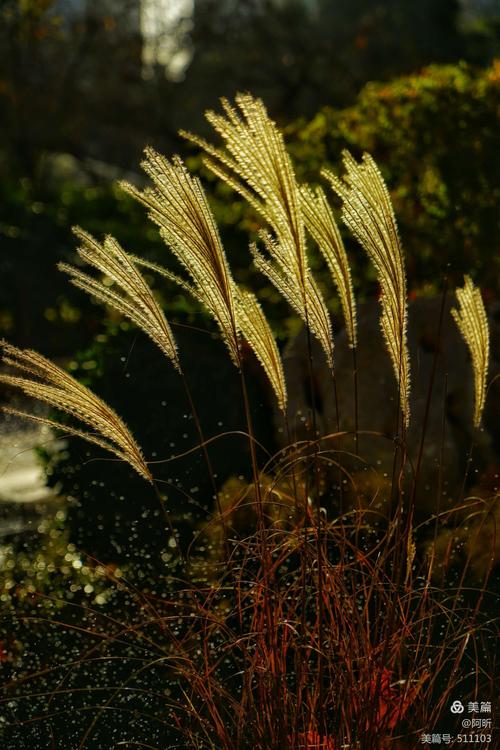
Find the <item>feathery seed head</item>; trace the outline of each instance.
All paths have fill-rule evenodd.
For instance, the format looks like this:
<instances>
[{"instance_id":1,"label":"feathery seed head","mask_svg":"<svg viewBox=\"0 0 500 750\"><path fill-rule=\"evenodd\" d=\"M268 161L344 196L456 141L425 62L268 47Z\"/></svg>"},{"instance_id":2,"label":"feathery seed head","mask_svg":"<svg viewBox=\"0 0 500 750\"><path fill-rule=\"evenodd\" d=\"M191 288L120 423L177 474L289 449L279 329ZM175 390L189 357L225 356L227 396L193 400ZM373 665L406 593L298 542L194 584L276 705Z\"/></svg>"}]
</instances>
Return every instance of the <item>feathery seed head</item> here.
<instances>
[{"instance_id":1,"label":"feathery seed head","mask_svg":"<svg viewBox=\"0 0 500 750\"><path fill-rule=\"evenodd\" d=\"M284 412L286 411L287 396L286 387L282 363L277 345L267 320L255 296L250 292L238 289L236 300L236 306L239 330L254 352L264 369L276 396L279 408Z\"/></svg>"},{"instance_id":2,"label":"feathery seed head","mask_svg":"<svg viewBox=\"0 0 500 750\"><path fill-rule=\"evenodd\" d=\"M479 428L485 403L489 356L489 330L486 312L479 288L475 287L470 276L464 276L464 287L456 289L456 294L459 308L451 310L452 315L469 350L471 358L474 377L474 426Z\"/></svg>"},{"instance_id":3,"label":"feathery seed head","mask_svg":"<svg viewBox=\"0 0 500 750\"><path fill-rule=\"evenodd\" d=\"M234 285L216 224L199 180L188 173L181 159L177 157L169 161L148 147L143 166L153 183L153 187L140 191L127 183L122 183L122 187L148 208L150 217L159 226L161 235L191 278L192 285L179 279L183 288L203 304L214 318L235 364L239 361L237 334L234 304Z\"/></svg>"},{"instance_id":4,"label":"feathery seed head","mask_svg":"<svg viewBox=\"0 0 500 750\"><path fill-rule=\"evenodd\" d=\"M333 368L333 344L330 318L322 296L311 274L307 260L304 222L299 191L291 160L285 148L282 135L268 115L263 102L247 94L236 95L236 108L222 99L223 114L207 113L206 118L223 140L225 148L218 148L189 133L182 133L187 139L201 147L209 157L204 161L211 171L235 190L259 213L272 230L273 236L265 232L260 235L270 257L265 257L253 247L253 255L257 266L273 283L319 340L325 352L329 365Z\"/></svg>"},{"instance_id":5,"label":"feathery seed head","mask_svg":"<svg viewBox=\"0 0 500 750\"><path fill-rule=\"evenodd\" d=\"M354 348L357 342L357 325L356 306L354 296L351 273L344 245L330 206L329 205L324 192L321 188L314 189L307 185L301 185L300 190L301 202L306 228L318 246L327 263L332 278L339 294L350 346Z\"/></svg>"},{"instance_id":6,"label":"feathery seed head","mask_svg":"<svg viewBox=\"0 0 500 750\"><path fill-rule=\"evenodd\" d=\"M78 420L86 426L92 428L92 432L69 426L63 427L52 420L44 417L38 417L5 406L2 410L63 430L67 433L84 439L105 449L131 465L140 476L152 483L152 476L145 462L140 448L124 423L112 409L88 389L63 370L37 352L27 349L23 350L2 341L3 362L13 368L30 376L0 374L0 381L23 391L26 395L44 402Z\"/></svg>"},{"instance_id":7,"label":"feathery seed head","mask_svg":"<svg viewBox=\"0 0 500 750\"><path fill-rule=\"evenodd\" d=\"M381 289L381 303L382 307L381 326L399 387L401 408L407 427L410 419L409 397L410 393L410 368L407 341L407 303L405 263L392 204L388 190L377 166L369 154L364 154L361 163L356 162L349 152L343 151L343 157L346 173L341 180L326 169L323 173L343 202L342 209L343 220L367 253L376 269Z\"/></svg>"},{"instance_id":8,"label":"feathery seed head","mask_svg":"<svg viewBox=\"0 0 500 750\"><path fill-rule=\"evenodd\" d=\"M171 361L179 372L180 366L176 344L171 329L150 288L136 267L133 257L127 254L113 237L107 236L102 244L89 234L77 227L73 231L82 243L77 251L80 258L112 280L113 284L112 288L69 264L59 263L59 269L69 275L72 283L100 301L109 305L129 319L145 332Z\"/></svg>"}]
</instances>

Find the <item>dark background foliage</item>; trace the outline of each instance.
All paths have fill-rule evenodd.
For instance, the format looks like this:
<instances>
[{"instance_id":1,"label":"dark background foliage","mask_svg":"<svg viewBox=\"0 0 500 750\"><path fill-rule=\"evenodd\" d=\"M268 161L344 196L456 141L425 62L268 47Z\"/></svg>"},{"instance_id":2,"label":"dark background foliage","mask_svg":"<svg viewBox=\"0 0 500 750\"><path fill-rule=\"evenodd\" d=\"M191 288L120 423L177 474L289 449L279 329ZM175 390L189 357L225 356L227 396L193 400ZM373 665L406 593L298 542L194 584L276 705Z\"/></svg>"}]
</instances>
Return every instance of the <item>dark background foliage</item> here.
<instances>
[{"instance_id":1,"label":"dark background foliage","mask_svg":"<svg viewBox=\"0 0 500 750\"><path fill-rule=\"evenodd\" d=\"M369 80L385 80L416 71L430 63L455 63L463 59L475 65L487 65L499 50L499 24L494 2L471 2L455 0L297 0L202 0L172 3L149 0L146 6L157 6L159 15L178 4L177 18L158 32L157 45L169 46L171 58L180 49L185 59L180 69L153 61L144 62L141 29L141 3L137 0L71 0L4 0L0 12L0 94L4 115L1 127L4 157L26 175L39 174L41 157L48 152L69 152L77 156L100 158L109 163L135 167L144 142L153 142L166 152L179 145L176 132L179 127L203 128L203 109L214 106L218 97L244 89L264 98L272 114L282 123L300 116L312 117L322 105L341 107L353 102L360 88Z\"/></svg>"},{"instance_id":2,"label":"dark background foliage","mask_svg":"<svg viewBox=\"0 0 500 750\"><path fill-rule=\"evenodd\" d=\"M498 145L499 72L492 61L499 48L499 16L494 3L451 0L335 0L200 0L178 3L178 11L147 44L141 35L141 4L136 0L85 1L5 0L0 7L0 156L1 172L0 331L12 340L61 354L87 342L96 331L98 311L72 292L54 268L58 260L71 258L74 245L69 229L76 221L94 233L113 232L129 250L167 259L154 230L145 223L142 212L112 185L128 169L137 182L141 149L149 142L168 154L175 150L192 155L176 132L179 127L205 133L204 108L217 106L217 99L246 89L264 98L272 115L284 126L300 176L315 181L323 164L338 168L341 149L370 150L381 165L393 195L408 255L411 286L418 288L448 263L457 279L468 269L495 292L498 274L495 252L499 174ZM220 186L216 186L214 204L238 278L250 279L247 230L257 228L251 213ZM353 254L359 294L373 293L371 280ZM167 67L148 53L148 44L166 45ZM286 307L279 305L268 313L278 322L286 319ZM262 296L277 303L277 296L267 287ZM278 332L285 334L293 324L286 320ZM168 6L156 0L157 11Z\"/></svg>"}]
</instances>

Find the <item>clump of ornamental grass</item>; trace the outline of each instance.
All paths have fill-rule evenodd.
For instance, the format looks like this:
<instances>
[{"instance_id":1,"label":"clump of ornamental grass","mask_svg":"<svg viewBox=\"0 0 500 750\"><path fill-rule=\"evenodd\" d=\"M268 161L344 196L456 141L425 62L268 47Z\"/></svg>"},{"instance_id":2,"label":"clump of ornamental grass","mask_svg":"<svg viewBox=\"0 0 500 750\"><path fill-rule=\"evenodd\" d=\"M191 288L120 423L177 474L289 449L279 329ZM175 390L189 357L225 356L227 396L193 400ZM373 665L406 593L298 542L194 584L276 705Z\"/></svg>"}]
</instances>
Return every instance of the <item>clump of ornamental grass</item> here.
<instances>
[{"instance_id":1,"label":"clump of ornamental grass","mask_svg":"<svg viewBox=\"0 0 500 750\"><path fill-rule=\"evenodd\" d=\"M107 628L90 623L84 630L95 642L78 660L36 673L63 673L43 696L34 721L50 723L61 695L74 697L79 711L93 710L77 747L101 747L110 711L139 714L158 730L131 733L120 746L276 750L411 747L447 713L450 697L490 695L488 628L480 615L494 554L489 555L482 582L473 591L464 585L473 554L468 556L458 581L447 581L450 559L418 548L420 528L415 526L412 503L405 498L401 476L408 457L404 442L410 419L411 378L407 341L408 310L405 260L388 189L377 166L367 153L359 162L346 152L344 177L324 173L342 203L342 218L374 265L380 285L381 325L393 369L399 414L389 518L360 503L342 511L342 485L347 483L355 498L356 484L344 465L340 429L332 436L317 433L311 337L318 339L336 391L334 341L331 319L308 260L308 238L317 245L329 268L353 353L353 387L356 392L357 314L348 256L324 189L298 184L283 138L261 101L241 94L233 105L223 100L223 114L206 114L222 144L217 146L188 134L205 152L207 167L247 200L263 219L258 243L249 246L254 262L300 317L307 330L311 400L309 437L299 443L291 438L287 390L280 352L257 296L234 282L223 244L200 180L190 174L179 156L170 160L147 148L143 165L152 183L142 191L126 183L122 186L145 206L182 270L180 276L128 253L111 236L100 242L79 228L78 265L60 265L74 284L130 320L154 342L175 368L188 395L200 439L191 452L203 451L214 491L215 513L190 550L172 549L167 560L176 571L151 594L129 589L143 616L131 624L108 617ZM252 481L219 487L170 324L140 271L146 267L194 298L214 320L241 380ZM81 425L65 424L66 434L88 440L131 466L152 486L163 506L166 502L155 480L153 467L118 414L90 391L38 353L3 344L3 362L18 374L0 374L1 381L53 407ZM263 464L256 448L242 346L249 344L269 381L290 444ZM470 351L475 385L474 425L480 425L488 377L489 334L480 293L467 276L454 316ZM126 679L81 688L88 701L76 699L71 675L86 662L120 658L120 645L127 649L124 659L139 660ZM137 679L160 669L166 688L163 692ZM325 465L338 471L339 486L324 484ZM355 392L355 441L364 430ZM156 705L154 716L141 707L142 697ZM57 427L55 419L22 414ZM435 513L435 542L442 514ZM413 480L412 499L418 480L419 460ZM436 566L443 582L436 585ZM116 585L128 589L123 577Z\"/></svg>"},{"instance_id":2,"label":"clump of ornamental grass","mask_svg":"<svg viewBox=\"0 0 500 750\"><path fill-rule=\"evenodd\" d=\"M217 750L250 749L286 750L412 748L419 744L422 731L443 721L450 730L449 707L458 694L465 705L477 697L490 701L494 688L483 664L495 658L492 624L484 621L479 610L485 586L479 586L475 602L463 581L442 588L433 583L432 559L414 560L402 586L393 570L398 554L398 542L390 532L375 530L369 512L346 514L320 526L324 557L320 583L317 559L318 528L313 513L307 523L270 521L264 531L250 533L233 544L234 564L210 580L205 577L158 586L154 594L143 593L108 569L108 583L124 598L123 608L110 612L83 601L69 606L80 613L76 621L60 610L49 619L34 606L33 613L24 611L22 636L26 647L31 633L56 643L76 630L81 639L78 652L57 650L35 674L22 674L20 654L9 646L10 657L23 677L6 680L4 703L13 719L31 725L32 719L59 738L70 711L78 717L78 748L109 747L109 728L117 721L121 743L158 748L176 747ZM260 554L264 542L271 561L270 568ZM34 708L33 715L26 709L27 699ZM317 601L322 596L321 622ZM446 565L439 573L447 579ZM320 659L323 684L319 683Z\"/></svg>"},{"instance_id":3,"label":"clump of ornamental grass","mask_svg":"<svg viewBox=\"0 0 500 750\"><path fill-rule=\"evenodd\" d=\"M448 714L452 695L491 694L487 676L482 674L477 685L467 684L479 666L478 654L485 649L485 635L478 616L461 599L461 589L450 589L446 595L434 588L428 564L413 564L403 588L390 572L397 557L394 542L387 533L370 533L371 518L357 514L321 526L324 557L321 582L317 557L318 525L313 523L293 532L274 527L267 537L272 563L270 574L258 564L259 541L254 535L239 543L237 574L219 583L220 607L212 597L206 611L199 613L202 638L197 649L188 639L188 649L178 655L186 699L173 708L171 715L188 748L356 748L415 747L423 730ZM445 637L439 649L436 641L444 631ZM321 622L318 595L322 596Z\"/></svg>"}]
</instances>

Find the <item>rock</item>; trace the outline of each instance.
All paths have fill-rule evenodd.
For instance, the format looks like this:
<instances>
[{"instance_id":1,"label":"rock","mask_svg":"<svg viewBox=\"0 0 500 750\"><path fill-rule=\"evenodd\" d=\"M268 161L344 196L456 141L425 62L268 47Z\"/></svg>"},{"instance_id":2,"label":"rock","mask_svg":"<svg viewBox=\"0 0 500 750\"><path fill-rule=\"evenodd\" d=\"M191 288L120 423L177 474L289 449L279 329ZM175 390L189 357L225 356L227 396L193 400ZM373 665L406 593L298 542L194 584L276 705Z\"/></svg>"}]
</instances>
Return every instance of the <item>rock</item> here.
<instances>
[{"instance_id":1,"label":"rock","mask_svg":"<svg viewBox=\"0 0 500 750\"><path fill-rule=\"evenodd\" d=\"M46 485L45 473L35 449L37 445L46 445L48 440L52 450L57 450L58 446L49 428L31 424L25 420L7 415L2 418L2 428L0 436L0 540L20 534L33 528L46 511L48 506L54 501L54 493Z\"/></svg>"}]
</instances>

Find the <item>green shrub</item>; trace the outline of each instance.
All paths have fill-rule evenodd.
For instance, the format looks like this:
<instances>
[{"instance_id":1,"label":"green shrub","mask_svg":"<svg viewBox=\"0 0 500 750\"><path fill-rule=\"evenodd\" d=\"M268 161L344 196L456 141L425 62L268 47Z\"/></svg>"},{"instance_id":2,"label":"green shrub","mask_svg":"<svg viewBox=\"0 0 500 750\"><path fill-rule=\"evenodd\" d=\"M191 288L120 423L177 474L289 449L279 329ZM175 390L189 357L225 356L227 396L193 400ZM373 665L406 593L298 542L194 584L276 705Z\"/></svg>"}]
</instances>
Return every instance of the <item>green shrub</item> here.
<instances>
[{"instance_id":1,"label":"green shrub","mask_svg":"<svg viewBox=\"0 0 500 750\"><path fill-rule=\"evenodd\" d=\"M487 70L476 70L464 64L457 66L430 66L417 75L401 78L389 83L370 83L361 92L355 105L339 112L325 106L310 122L299 121L288 127L287 136L300 179L315 180L321 166L330 165L338 171L342 148L347 148L355 153L367 150L372 154L381 168L390 188L406 253L410 283L417 288L434 275L440 276L448 263L453 278L460 279L471 267L484 285L498 293L499 255L495 251L498 234L500 187L500 128L500 66L498 62Z\"/></svg>"}]
</instances>

